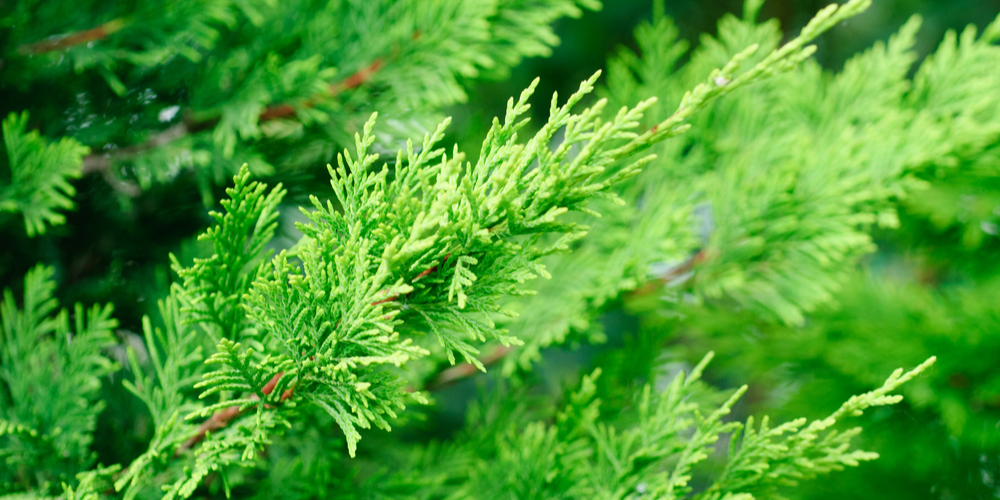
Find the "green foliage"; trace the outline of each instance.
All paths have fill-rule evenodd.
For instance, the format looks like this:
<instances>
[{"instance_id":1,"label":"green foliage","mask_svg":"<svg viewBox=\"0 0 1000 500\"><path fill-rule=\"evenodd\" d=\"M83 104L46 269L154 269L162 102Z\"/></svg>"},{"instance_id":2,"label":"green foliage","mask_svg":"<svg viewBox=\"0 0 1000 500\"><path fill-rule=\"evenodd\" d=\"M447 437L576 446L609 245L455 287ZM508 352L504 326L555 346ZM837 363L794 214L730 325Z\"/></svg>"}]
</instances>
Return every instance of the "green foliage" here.
<instances>
[{"instance_id":1,"label":"green foliage","mask_svg":"<svg viewBox=\"0 0 1000 500\"><path fill-rule=\"evenodd\" d=\"M390 428L389 420L413 396L392 369L436 349L455 363L454 350L481 369L476 348L458 335L463 334L478 342L494 339L508 345L517 341L493 324L493 316L504 313L497 299L523 293L517 285L546 271L536 262L541 258L570 250L569 244L586 234L587 227L557 218L567 212L594 213L584 205L596 196L616 201L609 187L634 175L652 156L626 162L619 161L687 129L686 119L722 95L780 70L785 71L810 53L804 42L865 5L856 1L839 10L827 10L797 38L737 76L741 64L755 49L744 50L687 95L673 115L643 134L632 133L653 100L620 111L611 121L602 120L605 99L576 115L570 111L592 89L596 74L560 107L554 97L548 122L526 143L517 142L532 87L510 102L503 123L495 121L475 166L456 151L450 157L437 148L448 122L426 137L418 151L410 142L396 157L390 183L388 166L373 171L374 119L356 139L356 154L339 157L337 169L329 169L340 210L313 197L314 212L305 212L311 223L298 226L307 237L293 249L267 261L262 250L274 231L275 207L284 193L279 186L266 195L264 186L251 182L245 166L215 226L203 236L214 242L215 256L183 269L175 259L174 267L185 282L173 292L187 317L178 324L200 324L219 341L218 352L205 361L222 367L204 375L201 398L233 393L191 413L187 418L203 418L224 410L234 421L218 433L208 433L194 451L194 462L175 483L165 485L166 498L189 497L205 476L230 464L251 464L276 427L290 424L298 402L317 403L344 432L350 455L355 455L359 428ZM184 451L159 435L148 452L115 487L140 488L157 449ZM727 405L703 422L706 441L728 428L719 423ZM684 460L701 461L708 442L695 439ZM438 344L419 347L424 330L434 333ZM670 481L678 487L686 482L683 466ZM243 350L232 339L244 339L257 347ZM562 142L552 150L550 146L557 131L562 131ZM153 405L160 421L167 412ZM527 434L545 442L543 434Z\"/></svg>"},{"instance_id":2,"label":"green foliage","mask_svg":"<svg viewBox=\"0 0 1000 500\"><path fill-rule=\"evenodd\" d=\"M923 372L935 361L931 359L909 371L897 370L877 389L851 398L828 417L811 421L799 419L771 428L766 416L758 428L751 417L745 423L723 420L746 390L745 386L716 402L713 391L700 381L702 371L713 356L708 355L686 375L682 370L661 390L647 383L634 392L625 411L604 411L596 382L601 370L585 377L576 391L567 395L565 404L546 419L536 419L535 413L549 414L518 401L518 392L486 401L470 410L467 430L446 447L430 447L378 481L384 486L368 493L375 497L389 497L392 486L436 473L447 475L436 483L421 483L422 490L411 489L409 498L654 498L753 498L775 496L794 481L814 477L876 458L878 454L852 449L848 442L862 430L858 428L841 429L841 421L875 407L897 404L902 398L888 393ZM720 442L728 438L731 446L723 468L707 460ZM693 484L701 484L695 493Z\"/></svg>"},{"instance_id":3,"label":"green foliage","mask_svg":"<svg viewBox=\"0 0 1000 500\"><path fill-rule=\"evenodd\" d=\"M939 205L958 208L972 238L982 238L981 224L992 224L990 197L982 195L992 168L990 144L997 139L996 94L986 90L996 79L986 68L995 65L995 23L978 39L968 30L960 44L950 35L937 55L925 62L912 83L906 79L915 57L912 50L919 19L914 18L888 42L850 60L841 74L827 75L808 60L802 67L757 85L752 99L732 99L715 104L682 139L659 146L657 164L635 177L624 191L625 207L601 206L602 218L588 221L602 237L585 240L575 254L558 260L558 278L536 300L523 303L528 318L510 326L529 346L521 352L520 367L538 359L539 349L569 338L601 339L600 329L592 326L600 308L623 293L636 290L650 278L668 284L669 300L722 300L785 323L801 324L810 310L831 299L848 275L849 265L875 249L870 233L873 227L897 227L897 201L933 215L939 227L955 223ZM653 117L666 114L685 88L752 42L768 50L781 39L775 23L756 24L752 3L743 19L723 18L717 40L706 36L687 64L675 67L687 48L670 19L661 16L635 30L641 56L624 50L611 62L606 96L621 104L653 91L665 96L646 113ZM957 156L975 158L977 167L961 170L965 185L977 185L974 206L968 190L960 191L922 181L940 177Z\"/></svg>"},{"instance_id":4,"label":"green foliage","mask_svg":"<svg viewBox=\"0 0 1000 500\"><path fill-rule=\"evenodd\" d=\"M240 338L246 325L242 318L246 312L240 307L242 297L256 278L261 261L268 257L265 247L274 236L278 214L276 210L285 193L280 184L264 196L266 185L250 181L250 174L245 164L235 179L237 184L226 191L230 198L221 202L227 214L209 213L218 223L198 238L212 241L214 254L209 259L196 259L192 267L184 269L174 257L172 267L184 281L184 312L190 316L187 321L200 323L213 338Z\"/></svg>"},{"instance_id":5,"label":"green foliage","mask_svg":"<svg viewBox=\"0 0 1000 500\"><path fill-rule=\"evenodd\" d=\"M18 197L44 196L43 215L25 215L30 235L62 220L52 207L68 208L87 145L111 145L85 163L118 190L131 181L139 191L178 181L188 166L208 203L212 185L235 172L234 185L196 244L169 256L175 281L152 310L115 344L110 306L84 311L56 313L51 267L29 271L21 310L8 290L0 307L4 334L0 362L0 480L3 493L88 499L213 497L751 499L815 492L796 483L872 460L888 448L842 426L847 417L892 415L902 383L911 407L941 417L960 446L977 450L996 441L987 425L997 386L987 364L965 361L990 342L993 282L972 271L992 270L997 219L995 177L1000 111L995 90L1000 19L983 32L952 36L911 76L920 19L915 17L894 35L830 74L810 59L815 37L867 9L871 0L853 0L826 8L784 45L776 21L757 22L761 1L747 0L742 19L729 15L691 51L661 3L636 31L637 51L619 50L602 85L595 73L563 102L553 94L547 118L534 129L527 118L537 79L492 122L477 156L442 147L450 124L437 110L466 99L469 79L504 76L523 57L546 55L557 41L550 23L600 6L590 0L353 2L222 0L169 6L96 6L83 18L30 24L33 2L1 18L12 29L3 56L25 70L0 80L23 91L73 70L108 87L85 86L53 131L78 137L50 145L26 131L27 113L3 123L13 178L35 182ZM672 336L693 351L724 347L723 371L784 361L836 378L836 391L817 384L792 395L798 406L778 409L780 424L750 416L777 383L763 375L764 392L742 401L748 386L724 395L700 381L712 353L689 370L663 347ZM888 237L893 245L911 245L956 288L942 292L903 287L884 296L860 283L853 268ZM604 314L625 303L643 330L607 350L576 390L561 397L544 358L549 347L604 342ZM91 448L103 404L97 397L105 375L108 402L121 387L145 407L135 420L144 449L121 451L100 467ZM473 406L457 433L432 436L427 420L449 417L443 387L504 358L492 403ZM362 128L330 167L332 195L306 185L310 167L329 160ZM980 260L967 269L941 263L962 252ZM934 352L965 350L930 373ZM757 332L760 347L740 350L742 331ZM120 372L101 349L115 353L130 369ZM933 243L915 243L930 227L938 232ZM953 390L958 371L976 382ZM34 43L51 30L76 33ZM299 217L284 209L309 198ZM260 174L290 181L269 188Z\"/></svg>"},{"instance_id":6,"label":"green foliage","mask_svg":"<svg viewBox=\"0 0 1000 500\"><path fill-rule=\"evenodd\" d=\"M785 72L755 86L754 99L736 99L711 105L712 112L695 119L684 138L657 146L658 162L629 181L620 194L628 202L620 207L607 202L599 208L604 217L587 221L602 238L586 239L573 255L556 260L559 276L535 301L522 304L528 316L510 326L527 344L518 361L523 368L538 358L539 349L569 338L601 339L600 330L592 326L601 308L652 279L694 291L693 299L725 297L762 314L794 324L803 321L803 312L828 299L843 279L840 266L874 249L866 227L875 222L890 224L895 218L887 202L913 184L900 166L909 154L922 159L923 150L888 156L877 138L908 125L888 104L898 100L911 56L905 54L917 25L912 23L889 47L901 62L872 61L893 84L884 84L889 90L863 101L858 96L882 88L876 83L857 86L851 80L869 77L865 71L848 69L836 78L851 92L849 110L786 89L819 89L824 78L818 67L808 62L800 69L741 52L746 44L758 44L764 53L781 54L815 36L808 26L798 38L778 49L780 34L774 22L755 24L756 9L749 3L745 19L723 18L718 38L705 37L686 65L675 67L688 48L670 19L661 16L635 30L641 56L623 50L611 62L605 95L614 102L628 104L637 95L665 95L646 114L655 120L671 111L678 101L685 107L684 88L708 78L716 89L738 86L759 73ZM731 75L716 75L710 70L732 57L751 57L752 69ZM860 133L850 109L871 110L877 101L882 112L869 115L882 121ZM902 138L900 147L927 147L932 143ZM872 160L875 149L893 160L885 165ZM848 131L856 136L852 147L843 144ZM847 4L835 17L863 5ZM788 58L791 62L808 54L808 49ZM682 294L667 290L673 301ZM505 367L509 371L516 367L512 359ZM813 23L822 27L823 13ZM878 48L866 58L880 57ZM763 122L774 123L766 128L754 125Z\"/></svg>"},{"instance_id":7,"label":"green foliage","mask_svg":"<svg viewBox=\"0 0 1000 500\"><path fill-rule=\"evenodd\" d=\"M56 209L71 209L73 205L71 198L76 192L69 180L80 176L82 159L90 150L71 138L63 138L54 143L49 143L36 131L26 132L29 116L27 110L19 116L15 113L10 114L2 123L4 143L7 153L6 173L0 180L0 212L19 212L23 214L26 232L30 236L45 233L46 225L59 225L65 223L65 216Z\"/></svg>"},{"instance_id":8,"label":"green foliage","mask_svg":"<svg viewBox=\"0 0 1000 500\"><path fill-rule=\"evenodd\" d=\"M95 469L77 474L77 486L74 488L63 483L64 496L68 500L99 500L103 491L107 490L110 486L112 476L119 471L120 467L116 465L108 467L98 467Z\"/></svg>"},{"instance_id":9,"label":"green foliage","mask_svg":"<svg viewBox=\"0 0 1000 500\"><path fill-rule=\"evenodd\" d=\"M146 2L121 4L87 1L73 6L80 15L59 15L60 5L34 1L22 2L0 16L0 25L8 29L3 58L11 69L0 76L0 83L21 94L62 80L100 79L107 87L64 85L50 90L76 101L61 132L102 153L91 165L117 181L138 184L121 192L127 195L175 180L183 169L194 169L206 203L211 203L211 184L222 184L246 162L257 175L310 167L332 161L338 145L350 144L351 135L374 108L391 117L382 131L387 139L417 137L440 119L439 108L467 99L463 83L476 77L503 77L521 58L548 55L558 40L549 25L558 19L601 7L597 0L492 0L485 2L405 0L354 1L186 0L179 2ZM36 116L63 115L62 110L46 108Z\"/></svg>"},{"instance_id":10,"label":"green foliage","mask_svg":"<svg viewBox=\"0 0 1000 500\"><path fill-rule=\"evenodd\" d=\"M919 166L928 156L948 154L944 149L928 152L936 130L913 118L909 110L900 110L916 25L913 21L885 47L879 47L853 60L827 86L820 83L826 78L813 63L762 85L755 90L755 98L722 103L691 133L689 146L667 150L669 171L651 173L645 184L674 181L676 191L700 192L704 195L676 208L689 212L699 203L706 207L708 228L692 285L699 295L712 298L725 296L739 304L788 323L802 323L804 313L828 299L844 276L836 269L873 249L866 227L872 224L893 225L896 216L886 204L913 183L905 179L906 165ZM752 12L742 22L731 17L723 21L719 40L701 46L672 82L689 81L750 39L772 47L780 37L774 23L754 24ZM609 93L626 100L631 88L661 84L654 80L648 83L630 75L659 74L672 68L675 58L642 34L655 30L637 32L642 53L650 52L649 61L626 57L617 67L624 73L609 79ZM898 141L895 152L874 138L889 136ZM766 128L751 126L762 121L774 124ZM878 80L871 77L872 67L879 67ZM810 90L791 93L788 88ZM660 20L665 29L670 21Z\"/></svg>"},{"instance_id":11,"label":"green foliage","mask_svg":"<svg viewBox=\"0 0 1000 500\"><path fill-rule=\"evenodd\" d=\"M101 387L101 377L114 371L116 366L100 352L114 341L113 331L118 323L111 316L112 306L85 308L78 303L74 309L72 326L69 312L64 309L57 312L58 302L52 295L56 285L52 278L54 270L39 265L29 272L24 281L23 307L19 311L11 290L6 289L0 308L3 335L0 347L0 380L3 390L0 394L0 439L3 443L0 483L4 490L34 488L44 491L55 487L91 465L94 457L89 449L97 415L105 408L98 398Z\"/></svg>"},{"instance_id":12,"label":"green foliage","mask_svg":"<svg viewBox=\"0 0 1000 500\"><path fill-rule=\"evenodd\" d=\"M902 369L897 369L878 389L852 397L827 418L810 422L802 418L771 428L766 417L762 420L759 429L755 430L752 419L747 421L741 432L736 432L731 438L730 459L720 477L701 495L706 498L722 498L727 492L768 489L792 480L806 479L848 466L857 466L858 462L879 458L876 453L850 450L850 440L862 431L859 426L841 433L830 429L839 420L847 416L859 417L869 408L900 403L902 396L887 394L926 370L937 359L932 357L904 374Z\"/></svg>"},{"instance_id":13,"label":"green foliage","mask_svg":"<svg viewBox=\"0 0 1000 500\"><path fill-rule=\"evenodd\" d=\"M356 159L338 157L338 170L330 169L335 194L344 212L313 197L315 211L306 213L312 223L298 226L308 238L295 249L302 270L292 267L284 254L278 256L247 296L251 316L269 338L281 341L284 351L266 352L265 361L275 360L269 374L296 388L296 396L312 398L329 411L347 435L351 455L358 437L353 425L389 427L381 415L391 415L409 396L379 365L399 366L426 352L412 344L413 327L432 330L449 361L454 363L454 350L481 369L474 346L455 335L460 332L480 342L493 338L506 346L515 341L494 325L491 315L504 314L496 299L520 293L517 285L546 271L534 261L569 249L567 245L585 234L586 227L556 219L566 212L594 213L583 207L593 197L617 198L607 192L612 185L636 174L652 155L625 163L619 161L687 129L686 119L718 97L778 71L786 70L811 53L805 43L830 26L864 8L864 1L822 11L800 36L765 57L756 66L737 76L741 63L756 50L755 46L738 54L685 97L673 115L641 135L632 132L653 100L643 101L631 109L623 108L608 122L601 119L606 99L575 115L569 110L593 89L596 74L560 107L553 97L548 122L523 146L516 140L533 86L509 101L503 124L495 119L476 164L465 163L457 149L450 158L435 145L442 139L446 122L426 136L418 153L411 142L398 154L390 183L388 166L372 172L377 156L371 154L373 119L356 139ZM365 404L377 404L373 411L360 412L351 386ZM254 382L244 375L245 388L258 388L267 375ZM545 233L562 235L549 244L537 238ZM553 150L548 146L561 129L563 142ZM220 372L217 381L225 387L234 380ZM295 362L294 370L284 369L285 355ZM229 367L235 370L246 361L238 356Z\"/></svg>"},{"instance_id":14,"label":"green foliage","mask_svg":"<svg viewBox=\"0 0 1000 500\"><path fill-rule=\"evenodd\" d=\"M897 113L901 128L870 138L870 157L886 165L904 158L901 174L915 179L903 185L908 195L888 199L887 209L899 215L891 228L873 231L881 250L864 263L862 274L848 266L829 293L838 307L826 306L808 315L800 328L777 325L747 311L734 311L726 301L706 301L704 306L652 304L648 300L637 308L680 316L671 320L697 352L708 348L734 353L726 368L743 376L752 372L770 390L759 406L777 407L782 415L814 414L818 405L877 384L879 373L896 364L914 363L934 353L946 362L905 389L910 404L902 411L884 412L868 426L879 429L864 444L878 451L883 458L862 471L852 472L834 484L802 489L801 497L832 498L847 495L869 498L900 494L919 496L932 489L944 496L969 497L989 495L998 466L989 453L996 445L993 364L975 361L995 343L994 297L996 284L995 196L994 177L998 103L994 68L1000 51L996 44L999 21L994 21L979 37L971 27L959 35L949 33L939 48L918 67L912 81L905 79L915 56L909 47L915 21L906 26L884 52L875 50L849 62L843 74L832 80L842 89L857 89L853 98L840 97L822 106L817 123L830 123L828 116L853 110L851 102L862 101L857 113L883 120ZM885 93L866 90L883 67L897 67L896 77L884 79L881 88L897 88L898 99L885 100ZM891 488L878 486L880 477L897 477ZM648 328L657 330L665 326L650 315ZM873 168L865 166L858 174L869 174Z\"/></svg>"},{"instance_id":15,"label":"green foliage","mask_svg":"<svg viewBox=\"0 0 1000 500\"><path fill-rule=\"evenodd\" d=\"M995 403L997 382L994 364L978 355L996 348L997 311L994 304L995 284L933 291L918 283L876 282L874 276L854 276L836 297L841 306L834 310L825 309L813 314L811 324L801 329L760 324L746 315L731 315L724 320L718 311L685 311L692 325L686 336L699 349L710 346L739 354L727 362L727 369L754 376L773 394L763 404L778 405L782 414L795 415L814 412L817 405L874 384L888 364L917 360L931 352L949 353L936 368L901 389L909 402L902 411L882 413L877 421L879 438L865 441L882 456L867 473L848 476L841 487L817 496L826 497L890 474L900 478L894 487L908 491L921 491L934 483L945 491L975 494L990 489L982 475L973 482L964 479L971 471L990 470L991 462L980 460L984 452L995 447L1000 439L994 425L999 413ZM754 332L753 349L744 338L733 332ZM877 488L863 497L873 497L886 492ZM908 438L915 432L922 433L919 439Z\"/></svg>"}]
</instances>

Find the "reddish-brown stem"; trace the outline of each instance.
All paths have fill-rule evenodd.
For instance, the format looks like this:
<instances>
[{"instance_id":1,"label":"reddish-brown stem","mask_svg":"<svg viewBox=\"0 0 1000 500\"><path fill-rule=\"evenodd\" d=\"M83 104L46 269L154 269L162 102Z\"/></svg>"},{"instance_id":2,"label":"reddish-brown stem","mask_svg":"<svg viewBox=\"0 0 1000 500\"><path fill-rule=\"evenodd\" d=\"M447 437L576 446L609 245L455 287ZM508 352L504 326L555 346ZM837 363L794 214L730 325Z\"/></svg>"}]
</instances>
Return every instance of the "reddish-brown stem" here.
<instances>
[{"instance_id":1,"label":"reddish-brown stem","mask_svg":"<svg viewBox=\"0 0 1000 500\"><path fill-rule=\"evenodd\" d=\"M476 365L469 363L461 363L442 371L429 383L425 385L425 390L432 391L438 390L454 383L462 379L471 377L481 372ZM507 346L498 346L488 354L479 359L483 366L490 366L500 361L512 351L512 348Z\"/></svg>"},{"instance_id":2,"label":"reddish-brown stem","mask_svg":"<svg viewBox=\"0 0 1000 500\"><path fill-rule=\"evenodd\" d=\"M302 104L303 107L312 107L319 103L323 97L332 97L337 95L344 91L359 87L367 81L383 67L383 60L379 58L369 65L357 71L344 80L330 85L325 96L318 95L306 100ZM263 111L259 116L259 121L264 122L276 119L292 116L295 114L295 108L288 104L280 104L282 105L270 106Z\"/></svg>"},{"instance_id":3,"label":"reddish-brown stem","mask_svg":"<svg viewBox=\"0 0 1000 500\"><path fill-rule=\"evenodd\" d=\"M397 295L393 295L386 298L372 303L371 305L377 305L397 300L400 297Z\"/></svg>"},{"instance_id":4,"label":"reddish-brown stem","mask_svg":"<svg viewBox=\"0 0 1000 500\"><path fill-rule=\"evenodd\" d=\"M270 379L261 389L261 393L265 395L270 395L273 391L277 383L278 383L284 372L279 372Z\"/></svg>"},{"instance_id":5,"label":"reddish-brown stem","mask_svg":"<svg viewBox=\"0 0 1000 500\"><path fill-rule=\"evenodd\" d=\"M373 76L383 67L383 60L380 57L368 66L360 69L342 81L330 86L330 94L336 95L345 90L352 89L358 87L369 80Z\"/></svg>"},{"instance_id":6,"label":"reddish-brown stem","mask_svg":"<svg viewBox=\"0 0 1000 500\"><path fill-rule=\"evenodd\" d=\"M287 104L280 104L282 105L271 106L267 107L259 116L259 121L264 122L276 119L283 118L294 115L295 113L295 108ZM306 107L312 107L312 100L308 100L305 104Z\"/></svg>"},{"instance_id":7,"label":"reddish-brown stem","mask_svg":"<svg viewBox=\"0 0 1000 500\"><path fill-rule=\"evenodd\" d=\"M693 270L695 266L711 258L712 254L705 250L700 250L689 258L680 264L671 268L664 273L656 277L630 292L631 296L640 296L647 295L654 292L661 286L674 280L682 277L689 272Z\"/></svg>"},{"instance_id":8,"label":"reddish-brown stem","mask_svg":"<svg viewBox=\"0 0 1000 500\"><path fill-rule=\"evenodd\" d=\"M437 266L436 265L418 274L414 279L414 281L418 279L422 278L430 274L436 270Z\"/></svg>"},{"instance_id":9,"label":"reddish-brown stem","mask_svg":"<svg viewBox=\"0 0 1000 500\"><path fill-rule=\"evenodd\" d=\"M34 43L20 46L18 50L21 54L34 55L66 49L76 45L102 40L114 33L122 29L127 23L122 19L115 19L95 28L53 37L49 39Z\"/></svg>"},{"instance_id":10,"label":"reddish-brown stem","mask_svg":"<svg viewBox=\"0 0 1000 500\"><path fill-rule=\"evenodd\" d=\"M208 433L225 427L232 420L243 413L237 405L218 412L200 426L197 434L187 440L178 451L179 452L193 447L202 441Z\"/></svg>"},{"instance_id":11,"label":"reddish-brown stem","mask_svg":"<svg viewBox=\"0 0 1000 500\"><path fill-rule=\"evenodd\" d=\"M190 449L205 439L208 433L225 427L233 420L245 413L245 410L241 410L239 406L233 406L217 412L200 426L197 433L184 442L178 452L179 453L185 450ZM267 396L271 394L285 372L279 372L272 377L260 390L261 394ZM291 397L294 388L289 388L283 392L280 401L282 402ZM261 397L254 393L249 399L258 400Z\"/></svg>"},{"instance_id":12,"label":"reddish-brown stem","mask_svg":"<svg viewBox=\"0 0 1000 500\"><path fill-rule=\"evenodd\" d=\"M84 158L83 173L106 172L112 159L116 158L136 155L173 142L192 133L210 128L217 124L217 119L197 122L184 122L156 134L151 137L143 143L120 149L112 153L92 154ZM335 96L343 91L358 87L373 76L383 65L382 60L378 59L370 65L356 72L344 80L330 86L329 96ZM294 115L295 109L287 104L267 107L259 116L259 120L262 122ZM138 196L141 192L138 187L130 183L115 183L111 185L118 191L132 197ZM318 97L306 101L304 105L310 107L319 102Z\"/></svg>"},{"instance_id":13,"label":"reddish-brown stem","mask_svg":"<svg viewBox=\"0 0 1000 500\"><path fill-rule=\"evenodd\" d=\"M432 273L437 270L438 266L439 265L435 265L420 273L414 277L413 282L428 275ZM449 253L443 258L442 264L446 263L450 257L451 253Z\"/></svg>"}]
</instances>

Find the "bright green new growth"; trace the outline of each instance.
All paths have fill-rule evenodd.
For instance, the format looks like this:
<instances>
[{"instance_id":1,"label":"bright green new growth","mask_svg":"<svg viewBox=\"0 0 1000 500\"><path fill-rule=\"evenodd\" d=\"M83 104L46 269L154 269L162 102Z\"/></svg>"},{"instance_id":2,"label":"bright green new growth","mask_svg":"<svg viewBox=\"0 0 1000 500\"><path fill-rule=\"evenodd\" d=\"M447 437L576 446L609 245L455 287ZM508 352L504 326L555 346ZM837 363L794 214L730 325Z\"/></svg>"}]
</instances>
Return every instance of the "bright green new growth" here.
<instances>
[{"instance_id":1,"label":"bright green new growth","mask_svg":"<svg viewBox=\"0 0 1000 500\"><path fill-rule=\"evenodd\" d=\"M28 112L19 115L13 113L3 120L2 127L4 142L7 154L7 172L0 180L0 212L19 212L23 214L27 235L44 234L47 225L59 225L65 223L65 216L56 210L60 209L70 209L74 206L71 197L76 193L69 180L80 176L83 157L89 153L89 148L70 138L63 138L54 143L50 143L41 137L37 131L27 132Z\"/></svg>"},{"instance_id":2,"label":"bright green new growth","mask_svg":"<svg viewBox=\"0 0 1000 500\"><path fill-rule=\"evenodd\" d=\"M755 430L751 416L743 427L736 426L730 440L729 460L725 468L712 485L699 498L718 500L731 492L754 492L803 479L807 479L849 466L857 466L859 462L877 459L879 454L851 449L850 440L863 430L858 426L842 432L830 429L845 417L858 417L868 408L897 404L903 397L889 393L928 369L937 359L932 357L905 374L901 368L894 371L881 387L870 392L852 397L826 419L810 421L799 419L771 428L767 417L763 418L759 427Z\"/></svg>"},{"instance_id":3,"label":"bright green new growth","mask_svg":"<svg viewBox=\"0 0 1000 500\"><path fill-rule=\"evenodd\" d=\"M243 333L245 312L240 306L242 297L255 279L262 260L270 255L264 252L265 246L273 238L278 214L276 210L285 193L280 184L263 197L266 186L249 180L250 175L245 166L236 178L236 187L225 190L230 198L221 202L227 214L209 213L218 223L198 238L212 241L214 254L209 259L198 259L191 268L184 268L173 258L173 268L184 281L185 298L183 311L191 316L187 321L201 323L213 339L237 338Z\"/></svg>"}]
</instances>

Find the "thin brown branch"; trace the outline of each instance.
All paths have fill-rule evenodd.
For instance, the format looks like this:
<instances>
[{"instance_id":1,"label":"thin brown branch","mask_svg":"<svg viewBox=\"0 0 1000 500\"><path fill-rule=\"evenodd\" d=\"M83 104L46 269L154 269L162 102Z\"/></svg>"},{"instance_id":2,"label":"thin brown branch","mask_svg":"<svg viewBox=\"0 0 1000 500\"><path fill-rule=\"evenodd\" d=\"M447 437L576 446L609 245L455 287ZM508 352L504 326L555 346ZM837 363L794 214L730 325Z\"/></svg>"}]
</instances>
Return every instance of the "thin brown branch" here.
<instances>
[{"instance_id":1,"label":"thin brown branch","mask_svg":"<svg viewBox=\"0 0 1000 500\"><path fill-rule=\"evenodd\" d=\"M342 81L331 86L330 91L332 95L336 95L346 90L356 88L368 81L373 76L383 67L383 60L379 58L368 66L357 71Z\"/></svg>"},{"instance_id":2,"label":"thin brown branch","mask_svg":"<svg viewBox=\"0 0 1000 500\"><path fill-rule=\"evenodd\" d=\"M23 45L18 48L18 52L27 55L36 55L49 52L63 50L76 45L102 40L115 33L127 25L126 21L120 18L105 23L98 27L86 30L62 35L58 35L42 41L30 44Z\"/></svg>"},{"instance_id":3,"label":"thin brown branch","mask_svg":"<svg viewBox=\"0 0 1000 500\"><path fill-rule=\"evenodd\" d=\"M436 391L453 384L463 379L468 378L481 373L478 367L471 363L462 363L444 370L437 375L432 381L425 385L425 390L430 391ZM499 362L511 352L513 348L506 346L498 346L489 353L479 359L483 366L490 366Z\"/></svg>"},{"instance_id":4,"label":"thin brown branch","mask_svg":"<svg viewBox=\"0 0 1000 500\"><path fill-rule=\"evenodd\" d=\"M322 99L333 97L347 90L359 87L367 81L383 67L383 60L379 58L369 65L357 71L344 80L330 85L326 94L313 96L302 103L301 106L306 107L312 107L318 104ZM291 116L295 114L295 108L288 104L280 104L282 105L270 106L261 113L259 117L259 121L263 122L286 117Z\"/></svg>"},{"instance_id":5,"label":"thin brown branch","mask_svg":"<svg viewBox=\"0 0 1000 500\"><path fill-rule=\"evenodd\" d=\"M113 160L137 155L168 144L196 132L212 128L218 123L217 119L195 121L187 118L185 121L153 135L143 143L130 146L116 150L97 154L92 154L85 157L82 170L82 174L102 173L115 190L132 198L142 193L138 186L132 183L115 179L108 171ZM375 62L359 70L342 81L330 85L327 98L335 96L344 91L361 86L383 67L382 59L377 59ZM259 116L259 120L262 122L294 115L296 109L287 104L267 107ZM304 106L311 107L319 103L323 96L317 96L304 102Z\"/></svg>"},{"instance_id":6,"label":"thin brown branch","mask_svg":"<svg viewBox=\"0 0 1000 500\"><path fill-rule=\"evenodd\" d=\"M689 273L699 264L711 258L711 253L703 250L697 252L683 262L667 270L630 293L639 296L651 293L663 285L679 279L683 279ZM473 363L462 363L442 371L430 382L425 386L425 390L435 391L464 379L477 375L480 371ZM480 358L480 362L485 366L490 366L500 361L514 350L506 346L499 346L488 354Z\"/></svg>"},{"instance_id":7,"label":"thin brown branch","mask_svg":"<svg viewBox=\"0 0 1000 500\"><path fill-rule=\"evenodd\" d=\"M233 406L217 412L207 420L203 422L196 433L183 443L176 453L178 455L193 448L205 439L209 433L224 428L235 419L245 414L249 410L241 410L239 406ZM439 390L465 378L473 376L481 372L476 366L470 363L461 363L439 373L431 382L426 385L424 390L431 391ZM499 346L490 353L480 358L480 362L485 366L491 366L499 362L512 351L511 347ZM262 388L260 392L266 396L271 394L285 372L278 372ZM283 392L279 402L284 402L294 394L294 386ZM259 396L253 394L249 399L258 400ZM407 392L415 392L415 388L407 387ZM267 408L273 408L269 404Z\"/></svg>"},{"instance_id":8,"label":"thin brown branch","mask_svg":"<svg viewBox=\"0 0 1000 500\"><path fill-rule=\"evenodd\" d=\"M647 295L656 291L664 285L678 280L685 281L697 265L709 260L713 257L713 252L702 249L692 255L683 262L666 270L644 284L630 292L630 296L640 296Z\"/></svg>"},{"instance_id":9,"label":"thin brown branch","mask_svg":"<svg viewBox=\"0 0 1000 500\"><path fill-rule=\"evenodd\" d=\"M143 143L100 154L92 154L85 157L82 170L83 174L106 171L108 168L112 159L120 157L136 155L170 143L187 135L191 131L186 123L182 123L157 133L152 136Z\"/></svg>"},{"instance_id":10,"label":"thin brown branch","mask_svg":"<svg viewBox=\"0 0 1000 500\"><path fill-rule=\"evenodd\" d=\"M232 406L216 413L202 424L199 428L196 434L192 436L177 450L177 454L192 448L205 439L208 433L226 427L231 421L244 414L246 410L241 410L239 406ZM270 395L285 372L279 372L272 377L262 388L260 391L264 396ZM287 400L293 394L294 388L290 388L283 391L280 402ZM261 399L257 394L253 394L249 399L258 400Z\"/></svg>"}]
</instances>

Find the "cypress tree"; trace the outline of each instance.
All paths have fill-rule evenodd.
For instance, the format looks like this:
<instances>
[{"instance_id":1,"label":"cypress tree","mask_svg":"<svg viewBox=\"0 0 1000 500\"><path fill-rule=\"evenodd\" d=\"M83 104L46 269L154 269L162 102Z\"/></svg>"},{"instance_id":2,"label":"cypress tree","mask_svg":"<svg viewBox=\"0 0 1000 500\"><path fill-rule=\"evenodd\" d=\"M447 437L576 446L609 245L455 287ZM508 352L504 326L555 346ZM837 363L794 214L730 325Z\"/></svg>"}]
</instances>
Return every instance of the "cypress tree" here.
<instances>
[{"instance_id":1,"label":"cypress tree","mask_svg":"<svg viewBox=\"0 0 1000 500\"><path fill-rule=\"evenodd\" d=\"M633 48L622 48L570 95L537 100L538 79L510 100L482 138L453 128L445 113L466 102L476 81L505 79L523 58L548 56L558 41L552 23L601 9L597 0L389 1L227 0L66 4L28 0L3 9L0 192L4 292L0 307L0 494L7 498L667 498L730 499L893 495L883 485L902 476L913 495L986 495L995 488L998 387L989 354L996 345L995 254L1000 208L1000 21L947 36L936 51L917 65L919 15L833 73L814 61L815 41L837 25L865 16L872 0L851 0L821 10L794 36L785 36L776 21L759 21L763 0L748 0L691 50L661 2L635 30ZM561 352L591 345L581 375L562 375ZM617 316L635 324L629 336L603 327Z\"/></svg>"}]
</instances>

